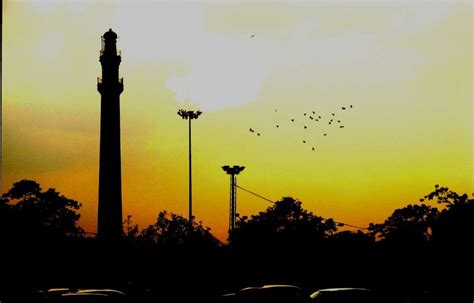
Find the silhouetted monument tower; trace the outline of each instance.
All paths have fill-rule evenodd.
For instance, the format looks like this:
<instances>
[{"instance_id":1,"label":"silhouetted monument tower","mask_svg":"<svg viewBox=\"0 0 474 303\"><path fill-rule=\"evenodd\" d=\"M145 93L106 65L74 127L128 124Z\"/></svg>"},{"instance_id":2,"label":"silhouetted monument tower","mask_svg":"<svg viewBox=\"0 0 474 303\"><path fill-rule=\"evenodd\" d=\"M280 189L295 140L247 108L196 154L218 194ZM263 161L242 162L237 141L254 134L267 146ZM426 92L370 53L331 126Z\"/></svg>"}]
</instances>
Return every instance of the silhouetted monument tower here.
<instances>
[{"instance_id":1,"label":"silhouetted monument tower","mask_svg":"<svg viewBox=\"0 0 474 303\"><path fill-rule=\"evenodd\" d=\"M101 96L100 137L99 199L98 206L98 221L97 234L99 239L106 241L117 241L121 239L122 235L122 203L121 180L121 155L120 132L120 95L123 90L123 78L119 78L119 67L121 60L121 55L116 46L117 34L110 29L102 37L102 46L100 52L100 62L102 66L102 77L98 77L97 88Z\"/></svg>"}]
</instances>

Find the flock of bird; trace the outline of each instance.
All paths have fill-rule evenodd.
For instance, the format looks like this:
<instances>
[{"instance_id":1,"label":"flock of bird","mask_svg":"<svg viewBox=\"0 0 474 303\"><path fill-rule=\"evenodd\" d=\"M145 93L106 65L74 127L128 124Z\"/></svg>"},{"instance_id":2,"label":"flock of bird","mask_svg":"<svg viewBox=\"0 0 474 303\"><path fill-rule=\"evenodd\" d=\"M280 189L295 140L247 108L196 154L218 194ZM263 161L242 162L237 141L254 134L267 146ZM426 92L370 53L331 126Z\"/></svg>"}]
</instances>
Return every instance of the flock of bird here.
<instances>
[{"instance_id":1,"label":"flock of bird","mask_svg":"<svg viewBox=\"0 0 474 303\"><path fill-rule=\"evenodd\" d=\"M335 112L331 113L329 117L326 119L322 116L316 113L316 111L307 112L303 113L303 117L302 120L291 117L288 118L290 122L296 126L295 122L303 121L303 130L308 130L309 123L314 122L326 123L330 126L338 126L339 129L345 128L340 117L339 119L339 114ZM257 136L261 136L262 133L253 128L249 128L250 132L257 135ZM344 111L353 109L353 105L343 106L342 105L341 110ZM302 143L305 144L309 143L309 141L303 138ZM316 146L312 146L311 148L312 152L316 150ZM322 135L327 137L328 133L327 132L323 132ZM275 125L278 130L281 124L279 123ZM273 111L278 112L278 108ZM310 133L305 133L306 136Z\"/></svg>"}]
</instances>

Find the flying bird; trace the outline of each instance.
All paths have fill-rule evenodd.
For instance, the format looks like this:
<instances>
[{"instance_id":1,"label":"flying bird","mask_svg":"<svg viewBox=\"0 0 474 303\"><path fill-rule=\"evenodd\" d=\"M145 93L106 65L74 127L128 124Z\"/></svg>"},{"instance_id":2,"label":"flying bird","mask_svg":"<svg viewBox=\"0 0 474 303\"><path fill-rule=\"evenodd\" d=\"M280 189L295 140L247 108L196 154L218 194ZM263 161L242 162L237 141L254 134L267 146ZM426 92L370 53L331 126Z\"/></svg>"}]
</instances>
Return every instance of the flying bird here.
<instances>
[{"instance_id":1,"label":"flying bird","mask_svg":"<svg viewBox=\"0 0 474 303\"><path fill-rule=\"evenodd\" d=\"M276 125L277 129L279 126L280 125Z\"/></svg>"},{"instance_id":2,"label":"flying bird","mask_svg":"<svg viewBox=\"0 0 474 303\"><path fill-rule=\"evenodd\" d=\"M333 114L332 112L332 116L335 116L334 112Z\"/></svg>"},{"instance_id":3,"label":"flying bird","mask_svg":"<svg viewBox=\"0 0 474 303\"><path fill-rule=\"evenodd\" d=\"M254 132L254 131L251 127L249 130L250 132Z\"/></svg>"},{"instance_id":4,"label":"flying bird","mask_svg":"<svg viewBox=\"0 0 474 303\"><path fill-rule=\"evenodd\" d=\"M304 113L304 116L308 115L306 114L308 113Z\"/></svg>"},{"instance_id":5,"label":"flying bird","mask_svg":"<svg viewBox=\"0 0 474 303\"><path fill-rule=\"evenodd\" d=\"M342 106L342 110L345 110L347 108L343 107Z\"/></svg>"},{"instance_id":6,"label":"flying bird","mask_svg":"<svg viewBox=\"0 0 474 303\"><path fill-rule=\"evenodd\" d=\"M260 136L260 133L257 133L258 136Z\"/></svg>"},{"instance_id":7,"label":"flying bird","mask_svg":"<svg viewBox=\"0 0 474 303\"><path fill-rule=\"evenodd\" d=\"M308 117L312 120L313 120L313 117L312 116Z\"/></svg>"},{"instance_id":8,"label":"flying bird","mask_svg":"<svg viewBox=\"0 0 474 303\"><path fill-rule=\"evenodd\" d=\"M304 129L307 129L307 126L304 126Z\"/></svg>"},{"instance_id":9,"label":"flying bird","mask_svg":"<svg viewBox=\"0 0 474 303\"><path fill-rule=\"evenodd\" d=\"M313 152L315 149L313 146L312 148Z\"/></svg>"},{"instance_id":10,"label":"flying bird","mask_svg":"<svg viewBox=\"0 0 474 303\"><path fill-rule=\"evenodd\" d=\"M324 135L325 136L327 136L326 132Z\"/></svg>"},{"instance_id":11,"label":"flying bird","mask_svg":"<svg viewBox=\"0 0 474 303\"><path fill-rule=\"evenodd\" d=\"M350 105L350 108L353 108L353 105Z\"/></svg>"},{"instance_id":12,"label":"flying bird","mask_svg":"<svg viewBox=\"0 0 474 303\"><path fill-rule=\"evenodd\" d=\"M345 127L342 125L338 127L343 128Z\"/></svg>"},{"instance_id":13,"label":"flying bird","mask_svg":"<svg viewBox=\"0 0 474 303\"><path fill-rule=\"evenodd\" d=\"M291 119L292 122L294 122L294 119Z\"/></svg>"},{"instance_id":14,"label":"flying bird","mask_svg":"<svg viewBox=\"0 0 474 303\"><path fill-rule=\"evenodd\" d=\"M306 143L305 139L304 141L303 139L303 143Z\"/></svg>"},{"instance_id":15,"label":"flying bird","mask_svg":"<svg viewBox=\"0 0 474 303\"><path fill-rule=\"evenodd\" d=\"M315 114L315 111L312 111L313 114Z\"/></svg>"},{"instance_id":16,"label":"flying bird","mask_svg":"<svg viewBox=\"0 0 474 303\"><path fill-rule=\"evenodd\" d=\"M252 34L251 37L252 38L256 35Z\"/></svg>"}]
</instances>

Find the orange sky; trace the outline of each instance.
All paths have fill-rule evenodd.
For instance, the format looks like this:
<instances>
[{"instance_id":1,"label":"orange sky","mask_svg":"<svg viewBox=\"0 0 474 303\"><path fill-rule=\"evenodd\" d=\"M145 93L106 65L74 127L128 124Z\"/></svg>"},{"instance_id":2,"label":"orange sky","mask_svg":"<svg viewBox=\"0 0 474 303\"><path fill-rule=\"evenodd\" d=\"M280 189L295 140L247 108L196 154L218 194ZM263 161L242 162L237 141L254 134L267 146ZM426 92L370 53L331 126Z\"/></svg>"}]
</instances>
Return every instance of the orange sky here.
<instances>
[{"instance_id":1,"label":"orange sky","mask_svg":"<svg viewBox=\"0 0 474 303\"><path fill-rule=\"evenodd\" d=\"M204 113L193 125L194 214L221 239L225 239L228 220L229 179L220 166L237 164L247 166L238 179L240 185L272 199L293 196L303 201L303 206L319 215L362 226L385 219L396 208L415 202L439 184L460 192L473 193L472 166L472 69L472 7L469 1L325 2L250 2L72 1L3 1L2 84L3 133L2 152L2 192L8 190L14 182L25 178L37 180L44 189L52 187L83 204L81 224L87 231L95 231L97 210L100 95L96 90L96 78L101 73L99 60L100 36L111 27L119 34L118 46L122 51L121 74L124 78L125 90L121 97L123 208L142 227L153 222L159 210L167 210L187 216L187 124L175 114L178 108L202 109ZM248 216L264 209L270 204L239 190L237 212ZM334 111L345 128L329 127L326 119ZM302 114L313 110L324 117L319 125ZM260 132L261 137L249 132L250 126ZM352 110L341 111L341 106L354 105Z\"/></svg>"}]
</instances>

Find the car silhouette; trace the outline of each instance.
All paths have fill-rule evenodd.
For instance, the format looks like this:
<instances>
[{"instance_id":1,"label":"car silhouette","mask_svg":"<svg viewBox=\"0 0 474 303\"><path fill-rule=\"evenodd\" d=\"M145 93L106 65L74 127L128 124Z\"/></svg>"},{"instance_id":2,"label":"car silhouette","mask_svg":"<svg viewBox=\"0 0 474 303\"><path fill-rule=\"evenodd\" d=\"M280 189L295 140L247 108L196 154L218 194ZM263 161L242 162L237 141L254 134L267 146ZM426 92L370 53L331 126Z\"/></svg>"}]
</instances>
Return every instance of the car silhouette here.
<instances>
[{"instance_id":1,"label":"car silhouette","mask_svg":"<svg viewBox=\"0 0 474 303\"><path fill-rule=\"evenodd\" d=\"M297 286L291 285L265 285L260 287L249 287L241 289L235 293L232 293L221 296L220 302L227 302L250 303L260 303L264 302L275 303L298 303L302 302L301 288Z\"/></svg>"},{"instance_id":2,"label":"car silhouette","mask_svg":"<svg viewBox=\"0 0 474 303\"><path fill-rule=\"evenodd\" d=\"M60 288L55 289L51 289L44 291L38 293L39 300L36 302L47 303L124 303L128 302L126 294L120 291L112 289L78 289Z\"/></svg>"},{"instance_id":3,"label":"car silhouette","mask_svg":"<svg viewBox=\"0 0 474 303\"><path fill-rule=\"evenodd\" d=\"M329 288L327 289L321 289L317 291L310 295L310 302L313 303L375 303L375 298L374 294L371 290L363 288Z\"/></svg>"}]
</instances>

